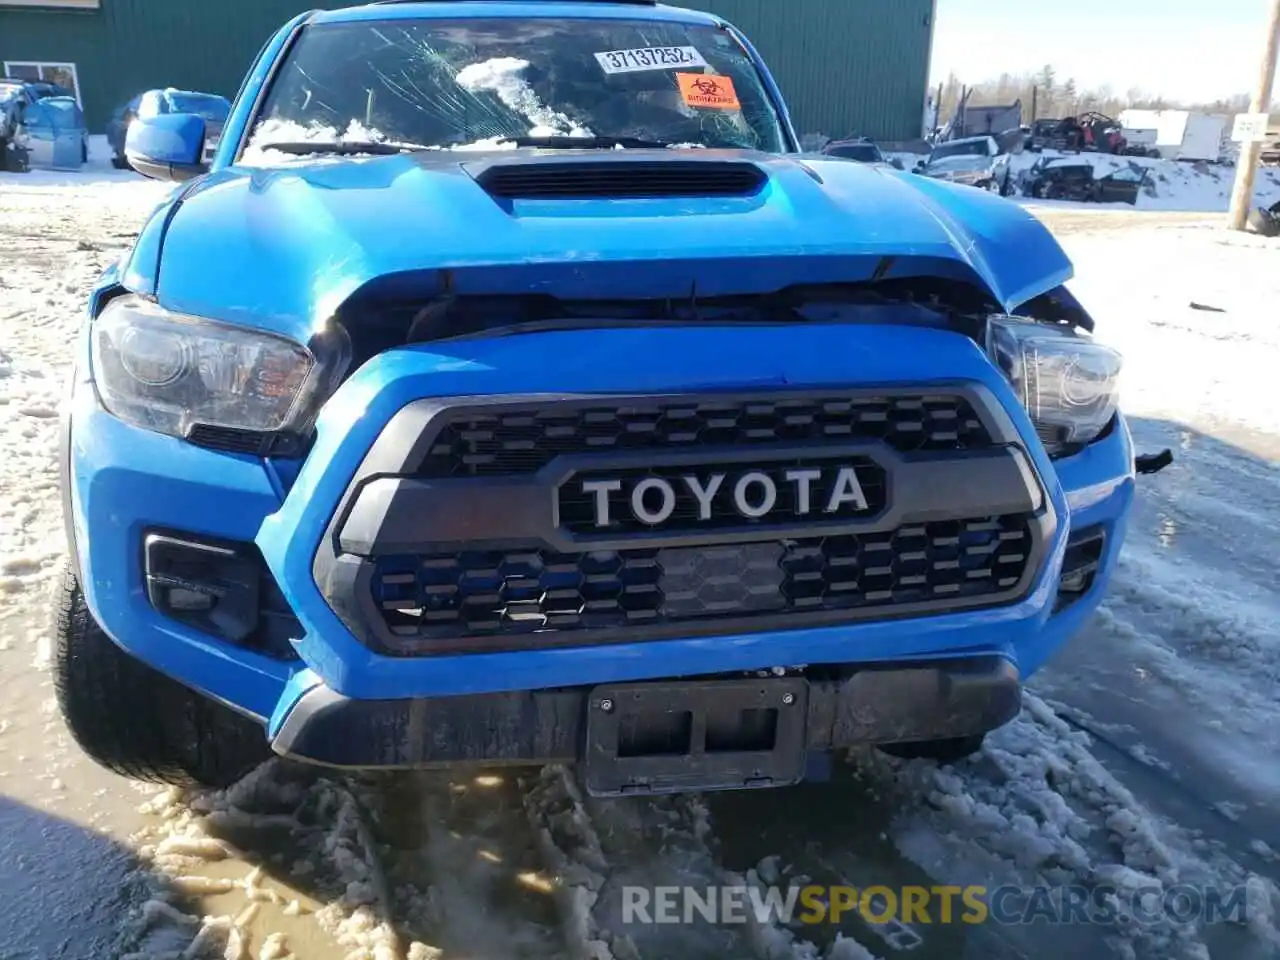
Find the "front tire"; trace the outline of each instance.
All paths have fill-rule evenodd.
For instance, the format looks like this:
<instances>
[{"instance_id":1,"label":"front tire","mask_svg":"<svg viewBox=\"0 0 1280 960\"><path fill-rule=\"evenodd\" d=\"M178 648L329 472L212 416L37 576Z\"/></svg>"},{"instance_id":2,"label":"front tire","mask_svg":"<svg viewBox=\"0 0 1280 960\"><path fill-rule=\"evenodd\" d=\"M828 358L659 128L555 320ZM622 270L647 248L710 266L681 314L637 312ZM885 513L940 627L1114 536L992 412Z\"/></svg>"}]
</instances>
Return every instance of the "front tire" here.
<instances>
[{"instance_id":1,"label":"front tire","mask_svg":"<svg viewBox=\"0 0 1280 960\"><path fill-rule=\"evenodd\" d=\"M229 785L271 755L263 730L258 724L198 694L131 656L115 644L92 617L77 579L68 562L55 595L53 667L56 698L70 733L83 750L101 766L133 779L187 786L195 784L218 787Z\"/></svg>"},{"instance_id":2,"label":"front tire","mask_svg":"<svg viewBox=\"0 0 1280 960\"><path fill-rule=\"evenodd\" d=\"M972 756L981 749L985 738L981 735L928 741L912 742L880 745L879 749L886 754L903 759L931 759L943 765L950 765Z\"/></svg>"},{"instance_id":3,"label":"front tire","mask_svg":"<svg viewBox=\"0 0 1280 960\"><path fill-rule=\"evenodd\" d=\"M113 155L112 162L113 167L118 170L126 170L130 168L130 165L125 157L118 155Z\"/></svg>"}]
</instances>

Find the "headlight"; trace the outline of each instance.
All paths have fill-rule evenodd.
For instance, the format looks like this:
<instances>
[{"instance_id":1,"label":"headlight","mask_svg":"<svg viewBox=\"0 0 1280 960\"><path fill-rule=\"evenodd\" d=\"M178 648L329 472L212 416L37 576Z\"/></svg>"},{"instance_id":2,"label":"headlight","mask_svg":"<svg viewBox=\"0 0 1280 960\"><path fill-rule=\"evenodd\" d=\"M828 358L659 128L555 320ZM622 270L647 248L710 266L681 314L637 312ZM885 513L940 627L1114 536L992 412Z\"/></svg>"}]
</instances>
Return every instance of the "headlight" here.
<instances>
[{"instance_id":1,"label":"headlight","mask_svg":"<svg viewBox=\"0 0 1280 960\"><path fill-rule=\"evenodd\" d=\"M249 329L175 314L139 297L128 296L112 301L92 323L92 370L102 404L114 415L137 426L183 438L199 425L268 435L306 430L329 372L308 349L288 339Z\"/></svg>"},{"instance_id":2,"label":"headlight","mask_svg":"<svg viewBox=\"0 0 1280 960\"><path fill-rule=\"evenodd\" d=\"M1087 444L1096 438L1110 422L1117 409L1117 383L1123 359L1116 351L1088 340L1063 327L1056 327L1021 318L1000 316L988 319L988 353L1010 380L1026 408L1040 436L1052 453L1068 446Z\"/></svg>"}]
</instances>

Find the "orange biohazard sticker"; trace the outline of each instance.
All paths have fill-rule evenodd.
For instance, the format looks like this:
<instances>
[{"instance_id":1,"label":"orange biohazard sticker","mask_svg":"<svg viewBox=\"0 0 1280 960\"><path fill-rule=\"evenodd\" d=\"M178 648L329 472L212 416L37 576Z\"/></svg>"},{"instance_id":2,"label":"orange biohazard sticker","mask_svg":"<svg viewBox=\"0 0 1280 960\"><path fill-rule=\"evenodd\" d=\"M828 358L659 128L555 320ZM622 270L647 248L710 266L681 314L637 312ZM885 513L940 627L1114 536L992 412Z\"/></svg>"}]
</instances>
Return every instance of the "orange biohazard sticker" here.
<instances>
[{"instance_id":1,"label":"orange biohazard sticker","mask_svg":"<svg viewBox=\"0 0 1280 960\"><path fill-rule=\"evenodd\" d=\"M727 76L697 73L688 73L678 72L676 76L684 102L693 107L733 110L740 110L741 106L731 78Z\"/></svg>"}]
</instances>

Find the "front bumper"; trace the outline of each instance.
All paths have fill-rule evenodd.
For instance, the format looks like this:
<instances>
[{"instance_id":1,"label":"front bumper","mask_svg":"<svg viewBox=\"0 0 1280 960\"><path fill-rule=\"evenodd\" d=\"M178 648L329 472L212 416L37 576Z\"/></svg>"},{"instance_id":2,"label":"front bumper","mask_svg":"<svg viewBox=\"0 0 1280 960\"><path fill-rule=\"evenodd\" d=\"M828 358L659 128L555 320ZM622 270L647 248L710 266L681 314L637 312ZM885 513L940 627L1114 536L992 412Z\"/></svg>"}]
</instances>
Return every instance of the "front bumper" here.
<instances>
[{"instance_id":1,"label":"front bumper","mask_svg":"<svg viewBox=\"0 0 1280 960\"><path fill-rule=\"evenodd\" d=\"M287 757L344 768L407 768L468 763L501 764L576 762L588 759L588 715L623 698L614 687L585 687L415 700L354 700L318 686L302 696L275 736L273 747ZM950 662L876 666L853 671L841 678L755 681L757 687L775 683L789 691L775 698L779 711L790 705L801 712L799 756L862 744L902 743L981 735L1013 719L1021 708L1020 682L1014 666L1001 657L988 656ZM714 706L731 684L752 681L714 680L684 684L699 691L695 706ZM705 743L699 742L693 756L706 755Z\"/></svg>"},{"instance_id":2,"label":"front bumper","mask_svg":"<svg viewBox=\"0 0 1280 960\"><path fill-rule=\"evenodd\" d=\"M74 538L88 603L108 634L133 654L179 680L264 721L277 739L305 700L331 697L399 706L346 708L353 723L372 723L375 716L425 715L434 699L512 694L527 705L533 691L590 689L598 684L731 674L804 664L877 665L997 658L1027 678L1077 629L1099 601L1118 554L1132 492L1132 451L1124 425L1078 455L1051 464L1037 442L1024 451L1058 522L1045 535L1041 562L1020 598L1004 605L930 615L711 635L677 635L658 640L408 657L382 655L351 632L316 583L314 565L358 468L398 413L423 398L559 392L601 393L748 390L854 382L871 385L961 380L996 397L1020 437L1035 435L1007 385L971 342L950 333L864 326L834 351L831 328L753 329L734 331L598 331L472 342L445 356L420 347L393 350L354 374L324 409L313 449L301 470L247 456L214 452L124 425L100 409L88 380L76 384L68 441ZM146 599L141 544L145 531L158 527L256 543L303 629L295 661L276 660L234 647L159 614ZM1055 615L1053 608L1070 528L1101 524L1109 533L1093 584L1080 600ZM378 764L385 748L374 745L365 761ZM281 750L302 750L279 740Z\"/></svg>"}]
</instances>

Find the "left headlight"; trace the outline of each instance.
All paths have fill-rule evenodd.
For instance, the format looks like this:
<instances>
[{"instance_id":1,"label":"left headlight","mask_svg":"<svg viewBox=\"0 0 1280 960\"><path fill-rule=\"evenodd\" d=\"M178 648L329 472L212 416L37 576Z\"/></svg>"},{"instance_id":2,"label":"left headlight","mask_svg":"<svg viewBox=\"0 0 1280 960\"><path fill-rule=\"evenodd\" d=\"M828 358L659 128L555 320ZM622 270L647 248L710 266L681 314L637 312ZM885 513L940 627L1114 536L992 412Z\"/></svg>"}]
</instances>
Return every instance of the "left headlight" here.
<instances>
[{"instance_id":1,"label":"left headlight","mask_svg":"<svg viewBox=\"0 0 1280 960\"><path fill-rule=\"evenodd\" d=\"M308 349L290 340L251 329L175 314L137 296L124 296L109 303L92 324L92 371L102 403L113 415L140 427L185 438L197 425L266 434L305 429L322 379L322 367Z\"/></svg>"},{"instance_id":2,"label":"left headlight","mask_svg":"<svg viewBox=\"0 0 1280 960\"><path fill-rule=\"evenodd\" d=\"M988 318L988 353L1010 380L1031 417L1039 435L1051 453L1089 443L1101 434L1116 414L1118 380L1122 364L1120 353L1080 336L1066 327L1057 327L1018 317L1001 316Z\"/></svg>"}]
</instances>

